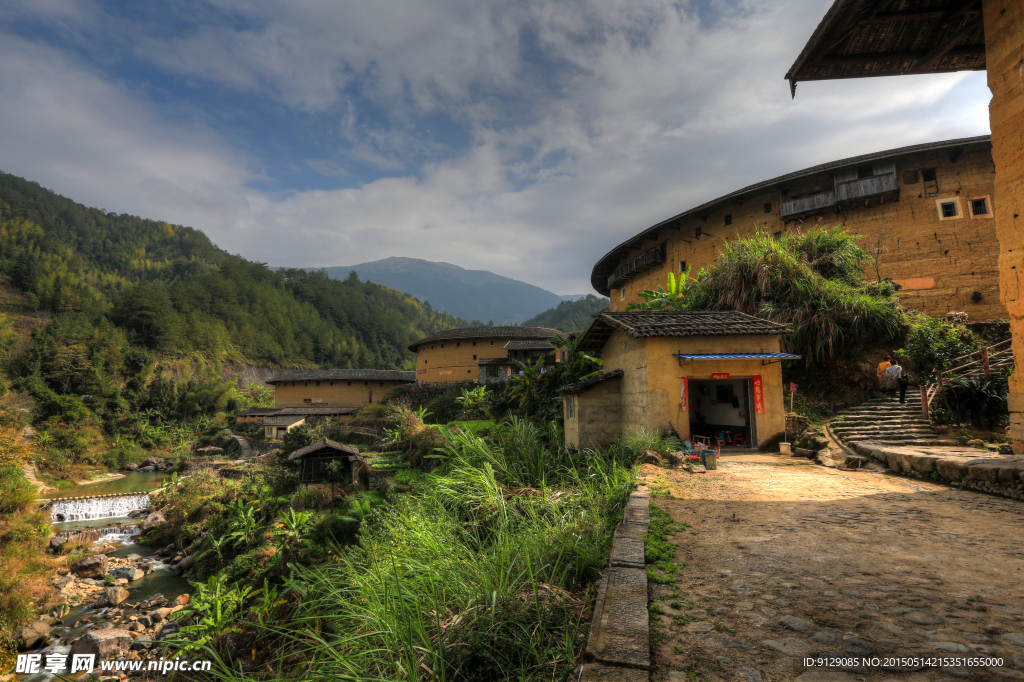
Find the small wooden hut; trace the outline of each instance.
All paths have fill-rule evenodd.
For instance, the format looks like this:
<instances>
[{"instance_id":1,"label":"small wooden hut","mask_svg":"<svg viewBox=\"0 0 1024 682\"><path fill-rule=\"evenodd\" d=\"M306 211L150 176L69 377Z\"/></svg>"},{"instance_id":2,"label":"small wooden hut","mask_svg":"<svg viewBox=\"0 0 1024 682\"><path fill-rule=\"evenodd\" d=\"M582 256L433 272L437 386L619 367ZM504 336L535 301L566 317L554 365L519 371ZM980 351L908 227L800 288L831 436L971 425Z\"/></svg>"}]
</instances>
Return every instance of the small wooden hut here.
<instances>
[{"instance_id":1,"label":"small wooden hut","mask_svg":"<svg viewBox=\"0 0 1024 682\"><path fill-rule=\"evenodd\" d=\"M339 486L342 488L358 480L358 474L361 467L366 460L355 447L325 438L295 451L288 456L289 461L300 461L299 483L311 487L322 487L331 497L335 496L335 488ZM329 480L327 466L333 462L340 462L346 465L343 480Z\"/></svg>"}]
</instances>

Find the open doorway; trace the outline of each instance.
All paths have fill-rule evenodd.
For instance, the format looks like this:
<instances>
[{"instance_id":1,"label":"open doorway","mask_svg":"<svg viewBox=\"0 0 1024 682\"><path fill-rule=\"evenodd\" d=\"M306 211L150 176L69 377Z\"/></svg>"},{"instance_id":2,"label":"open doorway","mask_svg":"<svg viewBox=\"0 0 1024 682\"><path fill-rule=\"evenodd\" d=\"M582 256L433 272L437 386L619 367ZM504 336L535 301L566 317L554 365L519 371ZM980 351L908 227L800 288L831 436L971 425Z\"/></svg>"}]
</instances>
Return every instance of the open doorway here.
<instances>
[{"instance_id":1,"label":"open doorway","mask_svg":"<svg viewBox=\"0 0 1024 682\"><path fill-rule=\"evenodd\" d=\"M691 412L690 427L692 435L707 437L713 446L718 440L723 440L727 446L746 447L756 447L756 430L751 414L751 407L753 403L751 381L747 379L724 379L720 380L690 380Z\"/></svg>"}]
</instances>

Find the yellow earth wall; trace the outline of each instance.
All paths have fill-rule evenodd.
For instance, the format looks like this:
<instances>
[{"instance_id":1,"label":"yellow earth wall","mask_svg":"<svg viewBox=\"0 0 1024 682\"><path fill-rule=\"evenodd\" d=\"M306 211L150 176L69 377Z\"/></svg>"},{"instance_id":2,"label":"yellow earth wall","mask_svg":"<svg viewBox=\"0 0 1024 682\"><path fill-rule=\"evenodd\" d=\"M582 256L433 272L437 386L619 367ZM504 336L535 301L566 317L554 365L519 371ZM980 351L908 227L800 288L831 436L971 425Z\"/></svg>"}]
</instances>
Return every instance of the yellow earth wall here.
<instances>
[{"instance_id":1,"label":"yellow earth wall","mask_svg":"<svg viewBox=\"0 0 1024 682\"><path fill-rule=\"evenodd\" d=\"M419 346L417 350L417 372L416 381L432 383L450 383L472 381L479 381L481 367L476 364L479 359L506 358L508 352L503 348L510 339L489 338L487 339L447 340L443 342L435 342Z\"/></svg>"},{"instance_id":2,"label":"yellow earth wall","mask_svg":"<svg viewBox=\"0 0 1024 682\"><path fill-rule=\"evenodd\" d=\"M1022 292L1022 277L1024 273L1024 3L1017 1L1000 1L984 0L983 9L988 84L992 94L990 105L990 121L995 169L996 225L1000 248L999 270L1002 301L1008 310L1014 355L1019 367L1024 360L1024 296ZM1014 451L1024 451L1024 376L1017 371L1010 377L1008 403L1010 414L1010 437L1017 441Z\"/></svg>"},{"instance_id":3,"label":"yellow earth wall","mask_svg":"<svg viewBox=\"0 0 1024 682\"><path fill-rule=\"evenodd\" d=\"M396 381L332 380L310 381L283 382L275 384L275 408L319 406L332 407L361 407L374 403L379 403L389 389L396 386L405 386L407 382Z\"/></svg>"},{"instance_id":4,"label":"yellow earth wall","mask_svg":"<svg viewBox=\"0 0 1024 682\"><path fill-rule=\"evenodd\" d=\"M621 436L621 391L622 377L607 380L579 393L566 395L563 399L563 407L565 411L565 433L566 443L579 449L590 448L602 449L614 442ZM574 419L569 418L566 405L569 398L575 398L576 414Z\"/></svg>"},{"instance_id":5,"label":"yellow earth wall","mask_svg":"<svg viewBox=\"0 0 1024 682\"><path fill-rule=\"evenodd\" d=\"M728 360L688 362L681 366L674 354L725 353L779 353L779 338L775 336L722 336L649 338L633 339L616 330L603 348L604 372L623 369L624 375L620 381L622 413L622 434L643 427L664 431L671 425L679 434L688 434L690 430L689 413L679 410L679 400L682 381L679 377L686 376L692 380L711 379L713 373L729 373L731 379L748 379L755 375L761 375L765 404L765 414L754 414L758 444L766 442L782 434L785 428L785 419L781 364L777 362L763 366L761 360Z\"/></svg>"},{"instance_id":6,"label":"yellow earth wall","mask_svg":"<svg viewBox=\"0 0 1024 682\"><path fill-rule=\"evenodd\" d=\"M905 286L900 296L904 306L939 317L950 311L966 311L972 321L1007 317L1006 309L999 297L999 241L996 234L996 221L1005 216L1008 222L1018 210L1002 195L1013 195L1008 186L995 192L992 152L988 143L967 145L957 160L951 160L952 149L936 150L895 157L900 200L828 211L794 223L803 230L819 222L825 226L842 225L861 238L858 243L868 251L880 245L881 255L877 274L872 263L865 269L868 279L891 278ZM687 261L693 274L713 262L725 240L753 233L758 227L773 234L788 228L780 216L780 187L744 197L742 205L732 201L708 209L706 221L695 215L684 220L680 230L670 229L638 246L616 263L616 267L662 241L668 240L668 262L645 272L611 291L612 309L625 310L627 303L640 301L638 292L665 284L668 271L680 272L680 261ZM831 171L789 183L787 197L832 189ZM988 197L996 218L973 218L970 214L969 198ZM925 196L920 169L935 168L940 186L938 196ZM961 218L940 220L937 201L959 199ZM918 170L918 183L905 184L904 171ZM697 226L711 236L694 237ZM1016 155L1020 164L1020 135L1018 130ZM980 303L971 301L975 290L982 295ZM725 226L725 215L731 215L732 225ZM765 204L771 204L771 213L765 213ZM1020 170L1016 174L1019 197Z\"/></svg>"}]
</instances>

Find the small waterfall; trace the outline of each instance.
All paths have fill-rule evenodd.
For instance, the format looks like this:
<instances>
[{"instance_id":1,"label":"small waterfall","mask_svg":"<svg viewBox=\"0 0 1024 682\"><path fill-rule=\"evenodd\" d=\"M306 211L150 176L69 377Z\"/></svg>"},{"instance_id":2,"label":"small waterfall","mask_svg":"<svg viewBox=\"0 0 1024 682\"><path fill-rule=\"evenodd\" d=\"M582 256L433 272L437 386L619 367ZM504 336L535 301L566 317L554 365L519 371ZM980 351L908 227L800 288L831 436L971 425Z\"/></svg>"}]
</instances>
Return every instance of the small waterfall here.
<instances>
[{"instance_id":1,"label":"small waterfall","mask_svg":"<svg viewBox=\"0 0 1024 682\"><path fill-rule=\"evenodd\" d=\"M100 536L99 541L106 543L114 543L118 542L126 544L134 542L134 538L141 534L141 529L139 525L134 525L130 526L124 526L100 530Z\"/></svg>"},{"instance_id":2,"label":"small waterfall","mask_svg":"<svg viewBox=\"0 0 1024 682\"><path fill-rule=\"evenodd\" d=\"M51 518L54 523L95 519L127 517L131 512L145 509L149 506L150 500L149 495L145 493L72 499L57 499L50 504Z\"/></svg>"}]
</instances>

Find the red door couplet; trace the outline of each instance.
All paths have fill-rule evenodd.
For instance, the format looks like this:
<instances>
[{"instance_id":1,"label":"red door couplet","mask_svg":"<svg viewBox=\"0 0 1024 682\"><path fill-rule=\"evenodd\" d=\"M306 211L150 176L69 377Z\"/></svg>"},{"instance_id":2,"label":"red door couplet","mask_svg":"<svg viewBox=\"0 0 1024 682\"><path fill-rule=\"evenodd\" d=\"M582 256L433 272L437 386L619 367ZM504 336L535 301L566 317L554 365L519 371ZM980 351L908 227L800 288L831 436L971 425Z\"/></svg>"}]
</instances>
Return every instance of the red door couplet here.
<instances>
[{"instance_id":1,"label":"red door couplet","mask_svg":"<svg viewBox=\"0 0 1024 682\"><path fill-rule=\"evenodd\" d=\"M762 377L761 375L752 375L752 384L754 401L755 413L758 414L765 414L765 410L763 390Z\"/></svg>"},{"instance_id":2,"label":"red door couplet","mask_svg":"<svg viewBox=\"0 0 1024 682\"><path fill-rule=\"evenodd\" d=\"M680 411L684 411L689 412L688 377L684 376L681 376L676 378L682 379L682 383L680 397Z\"/></svg>"}]
</instances>

